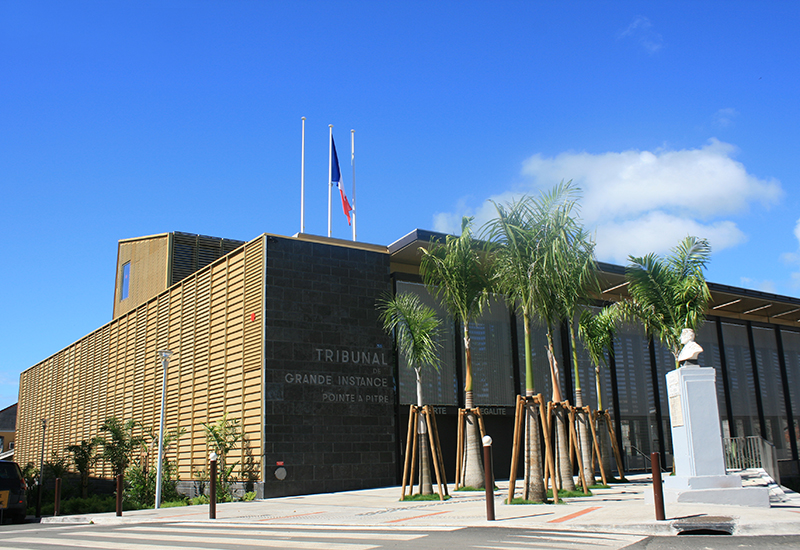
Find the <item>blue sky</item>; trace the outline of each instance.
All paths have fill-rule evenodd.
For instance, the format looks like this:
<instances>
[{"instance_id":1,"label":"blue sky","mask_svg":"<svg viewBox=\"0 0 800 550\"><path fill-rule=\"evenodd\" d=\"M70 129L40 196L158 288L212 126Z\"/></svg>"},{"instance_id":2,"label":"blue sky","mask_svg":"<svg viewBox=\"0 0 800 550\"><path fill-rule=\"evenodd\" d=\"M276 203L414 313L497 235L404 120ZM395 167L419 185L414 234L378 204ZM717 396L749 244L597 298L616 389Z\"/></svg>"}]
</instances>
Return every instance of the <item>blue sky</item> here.
<instances>
[{"instance_id":1,"label":"blue sky","mask_svg":"<svg viewBox=\"0 0 800 550\"><path fill-rule=\"evenodd\" d=\"M475 215L479 223L488 218L487 199L504 200L572 179L583 189L583 217L596 234L599 259L624 265L627 254L664 253L688 232L709 238L715 251L707 274L710 281L800 297L800 219L797 152L800 148L800 4L793 2L217 2L50 2L6 0L0 3L0 228L5 237L0 276L0 408L16 401L19 373L111 320L117 240L175 230L245 240L265 232L292 235L300 229L300 118L306 116L306 232L323 235L327 230L328 124L333 124L343 169L349 178L349 132L356 129L358 238L362 241L387 245L415 228L454 231L462 214ZM350 238L342 210L334 209L333 237Z\"/></svg>"}]
</instances>

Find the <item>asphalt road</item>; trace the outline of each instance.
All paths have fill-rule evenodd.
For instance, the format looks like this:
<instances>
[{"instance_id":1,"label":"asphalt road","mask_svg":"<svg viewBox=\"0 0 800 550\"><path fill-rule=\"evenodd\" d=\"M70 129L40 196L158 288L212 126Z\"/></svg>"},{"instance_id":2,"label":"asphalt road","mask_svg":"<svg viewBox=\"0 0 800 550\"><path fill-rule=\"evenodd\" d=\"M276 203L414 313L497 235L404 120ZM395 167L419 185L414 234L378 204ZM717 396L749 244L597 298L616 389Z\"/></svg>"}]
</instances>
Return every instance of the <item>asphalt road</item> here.
<instances>
[{"instance_id":1,"label":"asphalt road","mask_svg":"<svg viewBox=\"0 0 800 550\"><path fill-rule=\"evenodd\" d=\"M192 523L151 523L124 525L86 525L40 524L8 525L0 527L0 548L11 550L68 549L81 548L117 550L176 550L195 548L229 550L275 548L295 550L309 549L342 550L417 549L467 550L472 549L535 549L562 550L596 548L613 550L625 548L633 550L690 549L712 550L734 548L781 549L800 548L800 536L764 536L760 537L696 536L646 537L635 535L504 528L386 528L307 526L302 527Z\"/></svg>"}]
</instances>

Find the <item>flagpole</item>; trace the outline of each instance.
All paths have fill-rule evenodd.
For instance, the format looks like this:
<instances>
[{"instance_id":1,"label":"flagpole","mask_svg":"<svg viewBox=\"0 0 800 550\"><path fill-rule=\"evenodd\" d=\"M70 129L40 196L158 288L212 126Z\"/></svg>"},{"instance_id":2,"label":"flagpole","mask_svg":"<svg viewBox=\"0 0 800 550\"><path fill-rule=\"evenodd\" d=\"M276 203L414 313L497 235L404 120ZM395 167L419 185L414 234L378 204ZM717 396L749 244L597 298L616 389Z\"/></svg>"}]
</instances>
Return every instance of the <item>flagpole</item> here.
<instances>
[{"instance_id":1,"label":"flagpole","mask_svg":"<svg viewBox=\"0 0 800 550\"><path fill-rule=\"evenodd\" d=\"M329 176L328 199L328 231L327 235L329 238L332 236L331 231L331 200L332 178L332 142L333 144L332 131L333 125L329 123Z\"/></svg>"},{"instance_id":2,"label":"flagpole","mask_svg":"<svg viewBox=\"0 0 800 550\"><path fill-rule=\"evenodd\" d=\"M300 230L300 234L305 233L304 216L304 154L305 132L305 117L301 117L302 122L301 143L301 197Z\"/></svg>"},{"instance_id":3,"label":"flagpole","mask_svg":"<svg viewBox=\"0 0 800 550\"><path fill-rule=\"evenodd\" d=\"M354 148L354 136L355 130L351 128L351 160L353 180L352 210L351 214L352 216L352 233L353 241L356 242L356 221L357 217L356 206L356 196L355 173Z\"/></svg>"}]
</instances>

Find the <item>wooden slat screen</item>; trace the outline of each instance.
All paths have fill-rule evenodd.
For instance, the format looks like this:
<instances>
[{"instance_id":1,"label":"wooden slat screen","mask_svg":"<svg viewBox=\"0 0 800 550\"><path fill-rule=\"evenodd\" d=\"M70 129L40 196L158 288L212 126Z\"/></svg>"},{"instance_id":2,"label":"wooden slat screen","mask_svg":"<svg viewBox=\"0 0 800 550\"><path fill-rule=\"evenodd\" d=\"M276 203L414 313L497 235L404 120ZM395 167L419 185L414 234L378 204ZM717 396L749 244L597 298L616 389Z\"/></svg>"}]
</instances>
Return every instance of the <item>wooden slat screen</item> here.
<instances>
[{"instance_id":1,"label":"wooden slat screen","mask_svg":"<svg viewBox=\"0 0 800 550\"><path fill-rule=\"evenodd\" d=\"M66 446L104 433L99 429L107 417L138 420L157 433L160 413L162 368L156 350L168 348L173 351L168 373L165 429L185 428L186 432L168 451L168 459L177 460L179 478L192 481L194 469L206 469L208 452L202 422L214 422L225 413L242 423L247 443L238 447L230 462L251 460L255 457L259 480L263 427L263 391L262 386L263 354L264 239L263 235L205 267L152 299L22 373L20 383L16 449L18 463L38 462L42 446L41 418L48 419L44 451L47 460L53 450L64 457ZM110 476L110 467L100 461L94 475ZM151 465L156 461L152 452Z\"/></svg>"}]
</instances>

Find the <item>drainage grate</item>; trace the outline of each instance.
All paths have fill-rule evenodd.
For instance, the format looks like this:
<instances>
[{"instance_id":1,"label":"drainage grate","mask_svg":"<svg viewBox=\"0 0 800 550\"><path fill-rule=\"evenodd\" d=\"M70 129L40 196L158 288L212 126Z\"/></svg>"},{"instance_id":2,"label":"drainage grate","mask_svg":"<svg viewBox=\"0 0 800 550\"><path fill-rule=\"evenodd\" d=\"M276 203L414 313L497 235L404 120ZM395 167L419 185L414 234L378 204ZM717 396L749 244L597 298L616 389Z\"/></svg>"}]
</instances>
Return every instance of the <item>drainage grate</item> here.
<instances>
[{"instance_id":1,"label":"drainage grate","mask_svg":"<svg viewBox=\"0 0 800 550\"><path fill-rule=\"evenodd\" d=\"M677 535L732 535L735 528L735 522L733 518L724 516L704 516L700 517L688 518L674 521L672 524L673 529L677 532Z\"/></svg>"}]
</instances>

